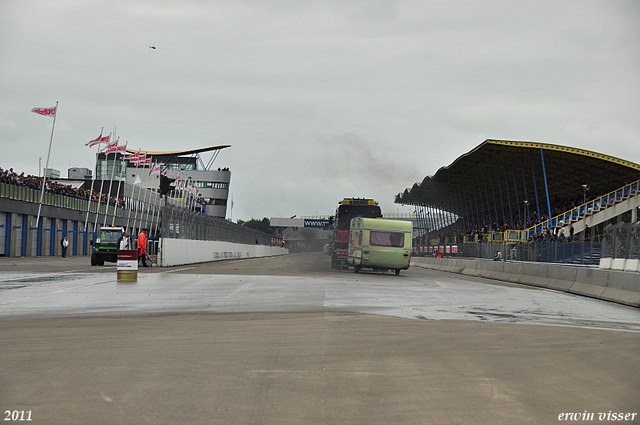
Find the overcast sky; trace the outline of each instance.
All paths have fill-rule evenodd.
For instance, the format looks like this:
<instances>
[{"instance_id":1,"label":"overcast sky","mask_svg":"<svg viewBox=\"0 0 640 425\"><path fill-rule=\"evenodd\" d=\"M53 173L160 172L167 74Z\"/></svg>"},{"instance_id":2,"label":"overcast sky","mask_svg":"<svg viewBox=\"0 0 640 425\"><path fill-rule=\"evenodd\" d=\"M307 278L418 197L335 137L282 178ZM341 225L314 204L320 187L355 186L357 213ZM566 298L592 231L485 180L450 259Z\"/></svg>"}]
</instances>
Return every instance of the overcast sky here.
<instances>
[{"instance_id":1,"label":"overcast sky","mask_svg":"<svg viewBox=\"0 0 640 425\"><path fill-rule=\"evenodd\" d=\"M0 0L0 166L37 175L39 158L45 163L52 119L29 112L32 108L59 105L50 164L66 178L68 167L94 167L95 150L84 146L105 128L105 134L114 131L131 148L162 151L230 144L217 158L214 167L229 167L232 173L233 219L331 214L343 197L372 197L379 201L384 212L412 212L412 208L393 204L395 195L455 160L489 138L545 142L591 150L640 163L640 1L375 1L268 1Z\"/></svg>"}]
</instances>

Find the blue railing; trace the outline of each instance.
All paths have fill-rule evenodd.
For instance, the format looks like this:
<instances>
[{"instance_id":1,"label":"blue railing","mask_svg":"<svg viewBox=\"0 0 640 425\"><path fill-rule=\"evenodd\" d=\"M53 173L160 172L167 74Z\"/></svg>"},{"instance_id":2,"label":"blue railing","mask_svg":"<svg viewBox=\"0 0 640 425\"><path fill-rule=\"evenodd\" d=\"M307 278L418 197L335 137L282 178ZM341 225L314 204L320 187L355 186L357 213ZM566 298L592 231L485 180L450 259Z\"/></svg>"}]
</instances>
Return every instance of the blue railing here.
<instances>
[{"instance_id":1,"label":"blue railing","mask_svg":"<svg viewBox=\"0 0 640 425\"><path fill-rule=\"evenodd\" d=\"M529 228L524 233L526 239L536 233L542 233L543 229L566 225L599 211L610 207L630 197L637 195L640 189L640 180L626 185L621 188L599 197L559 215Z\"/></svg>"}]
</instances>

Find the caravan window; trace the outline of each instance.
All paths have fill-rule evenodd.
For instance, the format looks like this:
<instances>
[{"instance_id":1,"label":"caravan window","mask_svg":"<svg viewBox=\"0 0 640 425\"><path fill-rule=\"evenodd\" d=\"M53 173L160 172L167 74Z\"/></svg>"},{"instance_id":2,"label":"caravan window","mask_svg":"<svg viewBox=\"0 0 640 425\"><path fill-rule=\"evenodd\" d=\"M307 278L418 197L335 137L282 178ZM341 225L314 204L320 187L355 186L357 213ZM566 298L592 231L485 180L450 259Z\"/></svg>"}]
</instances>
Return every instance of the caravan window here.
<instances>
[{"instance_id":1,"label":"caravan window","mask_svg":"<svg viewBox=\"0 0 640 425\"><path fill-rule=\"evenodd\" d=\"M370 231L370 245L375 246L398 247L404 247L404 233L400 232L380 231Z\"/></svg>"}]
</instances>

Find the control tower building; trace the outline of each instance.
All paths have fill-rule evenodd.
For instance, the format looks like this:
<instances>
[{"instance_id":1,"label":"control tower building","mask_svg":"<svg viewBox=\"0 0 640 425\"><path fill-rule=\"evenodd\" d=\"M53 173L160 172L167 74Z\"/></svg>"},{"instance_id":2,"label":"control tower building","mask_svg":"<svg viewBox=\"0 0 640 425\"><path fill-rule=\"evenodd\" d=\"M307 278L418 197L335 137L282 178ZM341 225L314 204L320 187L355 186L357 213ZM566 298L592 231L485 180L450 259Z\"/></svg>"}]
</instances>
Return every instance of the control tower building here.
<instances>
[{"instance_id":1,"label":"control tower building","mask_svg":"<svg viewBox=\"0 0 640 425\"><path fill-rule=\"evenodd\" d=\"M226 219L227 205L231 175L229 168L213 168L213 164L222 149L230 147L230 145L214 146L189 150L163 152L159 151L140 151L140 154L144 154L162 165L162 170L179 170L183 178L190 179L199 189L200 197L204 199L205 209L205 214ZM125 160L123 168L122 154L109 154L99 153L96 168L96 179L109 180L113 174L115 179L121 179L131 184L142 181L146 187L155 189L159 187L158 179L148 180L149 166L137 167ZM201 154L211 152L211 157L205 164ZM133 154L139 152L137 150L127 149L127 154Z\"/></svg>"}]
</instances>

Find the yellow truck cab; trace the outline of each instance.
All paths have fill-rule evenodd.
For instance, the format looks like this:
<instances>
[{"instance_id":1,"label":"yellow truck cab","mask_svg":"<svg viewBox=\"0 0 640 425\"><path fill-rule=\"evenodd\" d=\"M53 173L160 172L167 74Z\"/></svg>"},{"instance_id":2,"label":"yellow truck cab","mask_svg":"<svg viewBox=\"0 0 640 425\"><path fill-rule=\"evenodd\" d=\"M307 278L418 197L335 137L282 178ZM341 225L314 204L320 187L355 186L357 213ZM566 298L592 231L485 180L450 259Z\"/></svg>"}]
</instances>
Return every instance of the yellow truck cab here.
<instances>
[{"instance_id":1,"label":"yellow truck cab","mask_svg":"<svg viewBox=\"0 0 640 425\"><path fill-rule=\"evenodd\" d=\"M356 274L363 268L386 271L392 269L398 276L401 269L409 269L410 263L412 232L412 222L379 218L370 218L356 217L351 220L350 227L350 236L348 248L348 264L354 267Z\"/></svg>"}]
</instances>

